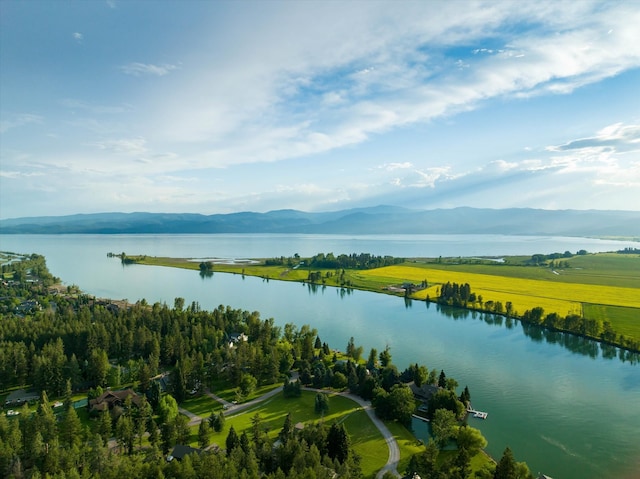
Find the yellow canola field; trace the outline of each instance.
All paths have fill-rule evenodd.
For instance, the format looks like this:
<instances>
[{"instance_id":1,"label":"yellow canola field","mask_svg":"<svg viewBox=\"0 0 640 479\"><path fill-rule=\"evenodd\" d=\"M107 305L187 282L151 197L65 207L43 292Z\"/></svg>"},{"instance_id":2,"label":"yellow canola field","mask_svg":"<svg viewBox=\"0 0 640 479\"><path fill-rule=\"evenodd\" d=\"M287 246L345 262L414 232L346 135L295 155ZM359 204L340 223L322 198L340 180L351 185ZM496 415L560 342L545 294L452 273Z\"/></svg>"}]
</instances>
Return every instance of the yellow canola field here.
<instances>
[{"instance_id":1,"label":"yellow canola field","mask_svg":"<svg viewBox=\"0 0 640 479\"><path fill-rule=\"evenodd\" d=\"M512 303L515 311L520 314L537 306L543 307L546 313L556 312L562 315L571 313L582 314L582 303L599 304L640 308L640 291L634 288L550 282L473 273L458 272L408 266L396 265L371 270L359 271L359 276L373 280L377 279L394 280L397 284L404 281L419 282L426 279L431 286L435 283L442 284L448 282L461 284L468 283L475 294L483 296L483 300L501 301L504 305L508 300ZM428 295L435 297L435 288L431 287L415 296L421 299Z\"/></svg>"}]
</instances>

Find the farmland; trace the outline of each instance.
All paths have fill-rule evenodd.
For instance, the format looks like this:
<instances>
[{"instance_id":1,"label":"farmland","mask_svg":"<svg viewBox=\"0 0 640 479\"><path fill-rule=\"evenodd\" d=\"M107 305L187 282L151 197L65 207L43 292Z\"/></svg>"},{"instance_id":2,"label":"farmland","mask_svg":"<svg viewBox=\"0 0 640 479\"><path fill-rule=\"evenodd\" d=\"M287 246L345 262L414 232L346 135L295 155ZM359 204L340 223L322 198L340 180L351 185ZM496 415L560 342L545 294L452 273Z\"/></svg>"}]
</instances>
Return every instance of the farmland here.
<instances>
[{"instance_id":1,"label":"farmland","mask_svg":"<svg viewBox=\"0 0 640 479\"><path fill-rule=\"evenodd\" d=\"M536 266L531 266L529 257L483 258L414 258L400 264L371 269L323 269L310 267L301 258L287 264L266 266L264 258L251 263L235 264L215 263L210 271L243 274L277 280L306 282L392 294L403 294L404 290L400 288L404 283L420 284L425 282L427 287L421 287L409 293L410 299L435 301L439 296L440 286L447 283L469 284L478 299L466 307L482 310L490 303L509 304L511 316L519 317L534 308L542 308L545 314L556 313L560 316L576 315L596 322L600 327L607 322L614 332L636 342L640 340L640 254L597 253L571 256L557 261L552 260ZM199 270L199 263L187 259L134 257L136 263L186 268Z\"/></svg>"}]
</instances>

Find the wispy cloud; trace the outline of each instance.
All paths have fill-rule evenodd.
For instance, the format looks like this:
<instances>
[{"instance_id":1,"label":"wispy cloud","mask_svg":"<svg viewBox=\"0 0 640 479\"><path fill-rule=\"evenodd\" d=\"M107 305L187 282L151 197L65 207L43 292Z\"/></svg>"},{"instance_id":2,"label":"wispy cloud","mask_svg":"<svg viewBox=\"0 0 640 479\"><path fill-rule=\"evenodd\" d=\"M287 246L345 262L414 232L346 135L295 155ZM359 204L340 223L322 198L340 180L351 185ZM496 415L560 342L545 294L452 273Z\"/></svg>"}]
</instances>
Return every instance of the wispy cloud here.
<instances>
[{"instance_id":1,"label":"wispy cloud","mask_svg":"<svg viewBox=\"0 0 640 479\"><path fill-rule=\"evenodd\" d=\"M131 138L127 139L108 140L97 142L95 145L101 150L105 150L116 154L133 155L143 155L147 153L146 140L142 138Z\"/></svg>"},{"instance_id":2,"label":"wispy cloud","mask_svg":"<svg viewBox=\"0 0 640 479\"><path fill-rule=\"evenodd\" d=\"M604 128L592 137L584 138L573 140L561 145L546 147L550 151L562 151L579 150L589 148L601 148L614 149L619 152L630 151L640 151L640 125L625 125L622 123L617 123Z\"/></svg>"},{"instance_id":3,"label":"wispy cloud","mask_svg":"<svg viewBox=\"0 0 640 479\"><path fill-rule=\"evenodd\" d=\"M143 76L147 75L156 76L164 76L179 68L177 65L169 64L153 64L134 62L118 67L122 72L128 75L135 76Z\"/></svg>"},{"instance_id":4,"label":"wispy cloud","mask_svg":"<svg viewBox=\"0 0 640 479\"><path fill-rule=\"evenodd\" d=\"M231 46L222 77L216 67L174 93L165 105L170 114L158 116L155 128L168 138L206 145L206 152L201 158L211 166L259 162L271 162L334 150L367 141L374 135L479 108L490 99L570 93L577 88L640 65L640 35L632 25L640 24L640 12L624 4L611 4L603 9L593 3L528 5L508 3L478 5L462 15L455 4L437 13L427 6L413 5L397 13L371 7L357 27L346 21L335 24L330 9L319 9L313 26L304 23L284 31L279 25L291 19L266 17L252 44ZM444 56L449 48L483 43L488 37L502 46L468 48L462 71L454 58ZM529 31L500 30L504 25L519 21L532 23ZM322 26L331 19L334 35L327 38ZM358 13L347 7L343 13L345 20ZM129 68L131 74L142 74L146 66ZM275 132L294 132L284 139ZM270 40L257 44L261 34ZM162 66L156 74L167 73ZM593 9L601 10L596 18Z\"/></svg>"},{"instance_id":5,"label":"wispy cloud","mask_svg":"<svg viewBox=\"0 0 640 479\"><path fill-rule=\"evenodd\" d=\"M115 114L127 112L134 108L130 105L112 105L114 106L96 104L72 98L65 98L60 101L60 104L66 108L78 110L84 110L99 114Z\"/></svg>"},{"instance_id":6,"label":"wispy cloud","mask_svg":"<svg viewBox=\"0 0 640 479\"><path fill-rule=\"evenodd\" d=\"M0 120L0 133L4 133L10 129L19 127L31 124L39 124L43 122L43 117L39 115L27 113L23 113L12 116L9 120Z\"/></svg>"},{"instance_id":7,"label":"wispy cloud","mask_svg":"<svg viewBox=\"0 0 640 479\"><path fill-rule=\"evenodd\" d=\"M73 32L72 35L73 39L78 43L82 43L84 39L84 35L82 33L78 32Z\"/></svg>"}]
</instances>

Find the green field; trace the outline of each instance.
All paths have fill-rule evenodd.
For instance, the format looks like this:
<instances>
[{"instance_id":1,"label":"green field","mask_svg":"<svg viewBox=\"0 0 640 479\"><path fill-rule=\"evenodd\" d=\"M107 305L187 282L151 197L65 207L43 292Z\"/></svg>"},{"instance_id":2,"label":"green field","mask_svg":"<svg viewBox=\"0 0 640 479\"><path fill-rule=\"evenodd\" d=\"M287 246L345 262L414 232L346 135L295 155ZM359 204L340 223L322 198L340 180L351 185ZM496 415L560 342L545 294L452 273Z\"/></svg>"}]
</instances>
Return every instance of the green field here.
<instances>
[{"instance_id":1,"label":"green field","mask_svg":"<svg viewBox=\"0 0 640 479\"><path fill-rule=\"evenodd\" d=\"M292 423L312 424L322 421L328 424L335 422L343 423L351 439L354 449L361 459L361 467L365 478L372 478L386 463L388 456L388 448L380 432L369 418L366 412L356 403L348 398L329 392L329 412L323 416L316 414L314 407L315 392L303 390L301 398L285 398L281 393L247 410L227 416L224 430L219 433L212 433L210 442L224 448L229 429L232 425L239 435L245 430L249 434L252 427L252 418L259 413L263 425L271 439L275 439L282 428L287 414L291 413ZM401 457L398 466L398 471L402 472L406 470L412 455L424 450L424 446L416 440L412 433L400 424L386 422L387 426L398 442ZM197 410L210 411L212 398L205 396L189 400L181 405L194 414ZM492 460L482 452L472 458L472 466L474 470L479 469ZM197 446L197 426L192 426L191 445ZM208 414L203 412L202 417L207 418Z\"/></svg>"},{"instance_id":2,"label":"green field","mask_svg":"<svg viewBox=\"0 0 640 479\"><path fill-rule=\"evenodd\" d=\"M541 266L528 265L529 257L518 256L499 258L414 258L403 264L368 270L347 270L340 284L335 270L309 270L304 267L266 266L262 263L248 265L214 264L213 274L223 272L248 275L284 281L307 281L310 271L319 271L322 277L321 285L347 287L390 294L388 287L408 281L416 283L427 279L430 288L411 294L413 299L437 299L439 285L449 282L469 283L473 292L482 296L484 301L511 303L514 316L520 316L527 310L542 306L546 314L557 313L563 317L573 313L589 319L610 323L614 331L636 341L640 340L640 254L597 253L561 258ZM199 270L199 263L185 259L138 256L130 258L142 264L185 268Z\"/></svg>"},{"instance_id":3,"label":"green field","mask_svg":"<svg viewBox=\"0 0 640 479\"><path fill-rule=\"evenodd\" d=\"M250 431L252 424L251 419L257 413L262 419L262 424L268 431L270 438L275 439L283 426L287 413L291 413L292 423L296 424L300 422L308 424L321 421L331 424L335 421L343 422L348 432L355 450L362 458L361 466L365 477L371 477L384 466L388 457L388 449L381 434L368 417L366 412L356 403L349 399L335 394L330 394L329 405L329 412L322 417L315 413L314 406L315 392L303 391L301 398L285 398L281 393L249 409L227 417L223 432L211 434L211 442L224 448L229 429L232 425L239 435L244 431ZM197 442L196 438L192 435L194 446Z\"/></svg>"}]
</instances>

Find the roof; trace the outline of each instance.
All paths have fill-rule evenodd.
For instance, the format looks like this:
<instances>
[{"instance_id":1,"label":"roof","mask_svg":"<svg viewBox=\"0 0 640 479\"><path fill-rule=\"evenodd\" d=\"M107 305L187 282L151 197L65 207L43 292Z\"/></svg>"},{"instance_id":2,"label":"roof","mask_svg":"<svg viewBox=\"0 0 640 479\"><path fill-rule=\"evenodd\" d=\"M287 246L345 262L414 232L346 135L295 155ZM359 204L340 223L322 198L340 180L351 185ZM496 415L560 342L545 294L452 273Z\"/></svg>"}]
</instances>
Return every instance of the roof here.
<instances>
[{"instance_id":1,"label":"roof","mask_svg":"<svg viewBox=\"0 0 640 479\"><path fill-rule=\"evenodd\" d=\"M90 409L96 411L101 411L112 408L114 405L123 404L129 396L133 404L139 407L141 399L132 389L125 389L127 390L113 391L107 391L98 397L89 401Z\"/></svg>"},{"instance_id":2,"label":"roof","mask_svg":"<svg viewBox=\"0 0 640 479\"><path fill-rule=\"evenodd\" d=\"M438 387L430 384L424 384L420 387L416 386L412 381L409 386L413 394L417 397L423 400L427 400L431 398L439 389Z\"/></svg>"},{"instance_id":3,"label":"roof","mask_svg":"<svg viewBox=\"0 0 640 479\"><path fill-rule=\"evenodd\" d=\"M9 394L5 400L5 404L10 405L8 404L18 403L18 404L31 401L38 400L40 396L37 392L33 391L28 392L23 389L19 389Z\"/></svg>"},{"instance_id":4,"label":"roof","mask_svg":"<svg viewBox=\"0 0 640 479\"><path fill-rule=\"evenodd\" d=\"M180 460L189 454L195 453L199 454L202 452L200 449L194 448L188 445L176 444L173 449L172 454L171 452L170 458ZM168 458L169 461L172 460Z\"/></svg>"}]
</instances>

